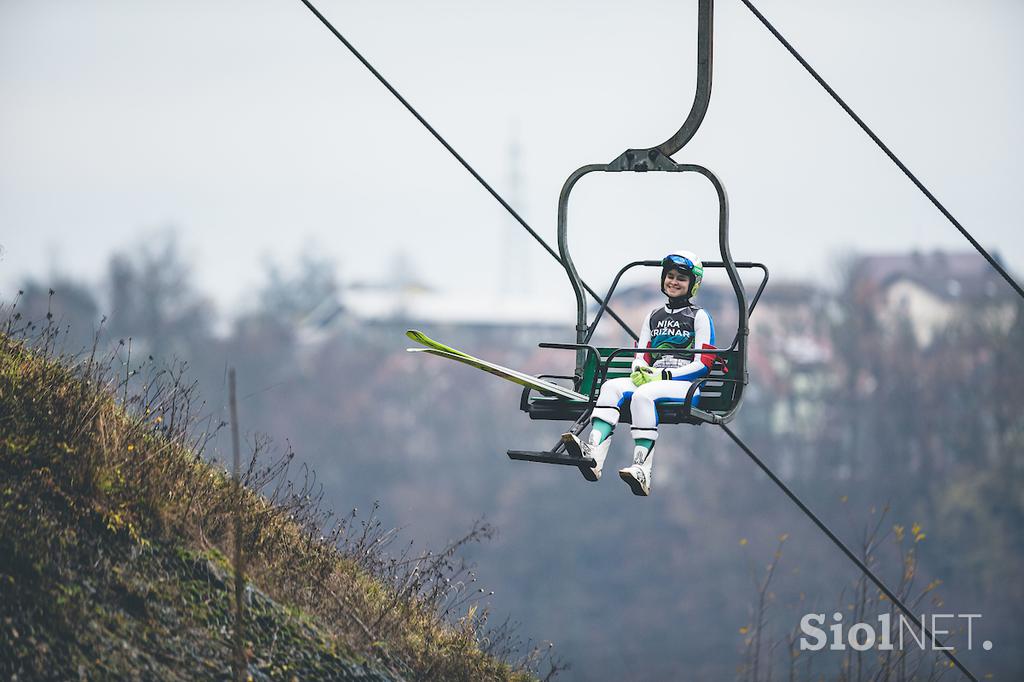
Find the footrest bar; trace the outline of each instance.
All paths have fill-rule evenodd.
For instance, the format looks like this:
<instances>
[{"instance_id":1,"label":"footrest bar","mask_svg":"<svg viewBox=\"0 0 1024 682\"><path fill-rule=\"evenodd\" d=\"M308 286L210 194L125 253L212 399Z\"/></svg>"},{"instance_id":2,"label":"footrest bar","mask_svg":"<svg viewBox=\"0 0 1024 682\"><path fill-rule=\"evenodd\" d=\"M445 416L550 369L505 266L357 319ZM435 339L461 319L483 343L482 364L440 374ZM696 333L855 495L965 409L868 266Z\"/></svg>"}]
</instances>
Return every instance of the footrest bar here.
<instances>
[{"instance_id":1,"label":"footrest bar","mask_svg":"<svg viewBox=\"0 0 1024 682\"><path fill-rule=\"evenodd\" d=\"M540 451L526 451L510 450L506 452L510 459L580 467L593 467L597 465L593 458L586 457L582 458L572 456L564 452Z\"/></svg>"}]
</instances>

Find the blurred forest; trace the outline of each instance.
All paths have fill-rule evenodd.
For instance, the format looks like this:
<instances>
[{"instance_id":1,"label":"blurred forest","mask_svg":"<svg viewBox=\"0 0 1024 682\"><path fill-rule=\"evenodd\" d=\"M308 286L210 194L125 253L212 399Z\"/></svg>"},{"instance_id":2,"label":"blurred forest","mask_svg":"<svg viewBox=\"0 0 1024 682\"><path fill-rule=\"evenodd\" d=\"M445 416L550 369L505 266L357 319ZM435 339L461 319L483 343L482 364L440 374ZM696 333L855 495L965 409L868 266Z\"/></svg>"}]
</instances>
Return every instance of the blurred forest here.
<instances>
[{"instance_id":1,"label":"blurred forest","mask_svg":"<svg viewBox=\"0 0 1024 682\"><path fill-rule=\"evenodd\" d=\"M547 449L562 430L558 423L532 422L518 410L519 388L459 365L405 353L407 319L366 322L349 313L334 265L309 255L290 265L269 265L243 308L219 313L196 285L179 247L170 235L113 255L101 287L58 279L24 282L21 295L3 294L24 319L66 327L65 352L89 349L98 329L103 345L123 341L124 371L184 361L205 402L197 428L215 429L226 417L226 368L238 369L241 422L250 444L259 432L315 471L330 504L339 514L380 503L380 516L418 546L442 546L483 518L497 528L496 539L466 550L497 617L515 620L524 636L549 641L572 668L561 677L580 680L958 679L941 656L911 654L897 666L872 652L799 652L793 635L803 613L842 611L848 624L890 611L889 605L726 437L711 427L671 427L659 441L652 498L634 498L614 474L588 485L574 469L509 461L505 449ZM879 293L863 288L857 268L846 266L845 283L835 292L770 283L761 304L769 321L752 329L751 386L734 428L831 527L924 613L977 613L972 651L962 630L947 636L976 675L1006 680L1024 679L1024 626L1018 615L1024 605L1024 318L1009 293L1000 303L1013 312L1002 324L964 304L923 343L909 321L883 311ZM566 373L572 356L537 349L538 341L572 341L569 320L560 336L454 327L426 328L426 332L461 349L525 371ZM810 359L786 350L810 335L828 352ZM607 469L625 465L629 449L620 429ZM226 460L231 450L219 432L205 454ZM798 323L785 315L795 300L805 315Z\"/></svg>"}]
</instances>

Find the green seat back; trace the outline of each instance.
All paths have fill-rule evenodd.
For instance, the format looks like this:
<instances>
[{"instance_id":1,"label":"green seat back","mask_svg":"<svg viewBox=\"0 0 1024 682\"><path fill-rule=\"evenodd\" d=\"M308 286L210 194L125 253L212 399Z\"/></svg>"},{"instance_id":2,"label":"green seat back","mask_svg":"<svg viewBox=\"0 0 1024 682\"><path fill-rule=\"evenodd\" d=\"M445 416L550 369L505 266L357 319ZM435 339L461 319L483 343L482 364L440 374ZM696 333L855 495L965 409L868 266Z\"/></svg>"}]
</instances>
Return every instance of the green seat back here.
<instances>
[{"instance_id":1,"label":"green seat back","mask_svg":"<svg viewBox=\"0 0 1024 682\"><path fill-rule=\"evenodd\" d=\"M716 365L711 371L709 379L701 384L701 394L698 405L700 409L711 412L727 412L738 402L742 389L742 382L745 370L741 354L737 349L721 355L729 371L724 373L720 365ZM634 355L619 355L612 359L605 378L610 379L629 376ZM601 379L596 360L591 353L588 358L579 392L589 395L591 388ZM606 363L614 348L598 348L601 358L602 364ZM728 379L736 381L720 381L716 379Z\"/></svg>"}]
</instances>

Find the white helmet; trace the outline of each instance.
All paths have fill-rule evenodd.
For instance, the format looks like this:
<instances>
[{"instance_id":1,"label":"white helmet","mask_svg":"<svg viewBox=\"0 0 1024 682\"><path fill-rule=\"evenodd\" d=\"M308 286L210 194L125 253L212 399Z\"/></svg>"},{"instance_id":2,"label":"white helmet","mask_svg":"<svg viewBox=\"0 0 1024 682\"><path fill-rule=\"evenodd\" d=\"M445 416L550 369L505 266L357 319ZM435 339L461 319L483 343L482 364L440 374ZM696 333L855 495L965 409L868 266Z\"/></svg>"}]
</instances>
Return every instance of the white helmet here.
<instances>
[{"instance_id":1,"label":"white helmet","mask_svg":"<svg viewBox=\"0 0 1024 682\"><path fill-rule=\"evenodd\" d=\"M685 250L677 250L671 252L661 260L662 267L661 286L662 293L666 293L664 289L664 280L668 270L677 269L690 274L693 280L689 291L688 298L696 295L702 281L703 271L702 263L695 253Z\"/></svg>"}]
</instances>

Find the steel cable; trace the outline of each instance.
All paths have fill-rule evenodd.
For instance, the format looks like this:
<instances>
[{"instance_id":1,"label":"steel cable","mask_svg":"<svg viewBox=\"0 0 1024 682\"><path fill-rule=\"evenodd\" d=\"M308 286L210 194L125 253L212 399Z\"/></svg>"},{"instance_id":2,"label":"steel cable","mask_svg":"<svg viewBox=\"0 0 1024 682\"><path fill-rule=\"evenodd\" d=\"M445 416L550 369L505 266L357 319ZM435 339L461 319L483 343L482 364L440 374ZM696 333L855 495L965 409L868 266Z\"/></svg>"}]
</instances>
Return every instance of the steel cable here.
<instances>
[{"instance_id":1,"label":"steel cable","mask_svg":"<svg viewBox=\"0 0 1024 682\"><path fill-rule=\"evenodd\" d=\"M431 125L324 16L309 0L300 0L372 74L431 134L501 205L550 255L564 267L564 263L559 255L458 152ZM637 334L611 308L606 308L609 315L618 322L634 340L638 339ZM603 299L586 283L581 280L583 287L598 303Z\"/></svg>"},{"instance_id":2,"label":"steel cable","mask_svg":"<svg viewBox=\"0 0 1024 682\"><path fill-rule=\"evenodd\" d=\"M942 649L943 645L920 621L911 611L860 558L856 556L828 526L723 422L721 427L728 435L748 456L798 507L892 602L908 617L915 626L928 635L936 649ZM978 682L977 678L959 661L951 649L946 649L942 651L957 668L973 682Z\"/></svg>"},{"instance_id":3,"label":"steel cable","mask_svg":"<svg viewBox=\"0 0 1024 682\"><path fill-rule=\"evenodd\" d=\"M1020 295L1024 298L1024 291L933 195L780 34L748 0L741 0L871 138L951 222ZM300 0L388 90L514 218L553 257L562 265L561 258L491 186L419 113L319 11L309 0ZM860 560L802 500L740 439L724 424L719 425L748 456L798 507L914 624L930 636L937 647L943 646L908 608L864 562ZM958 660L951 650L943 650L943 654L965 675L974 682L978 682L976 677ZM605 309L635 340L636 336L625 322L610 308ZM596 300L602 300L590 286L583 282L585 290Z\"/></svg>"},{"instance_id":4,"label":"steel cable","mask_svg":"<svg viewBox=\"0 0 1024 682\"><path fill-rule=\"evenodd\" d=\"M1020 296L1024 299L1024 290L1000 264L979 243L891 150L799 53L749 0L740 0L755 16L857 124L970 243Z\"/></svg>"}]
</instances>

